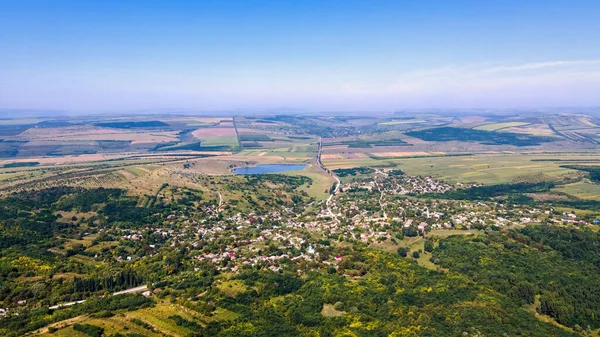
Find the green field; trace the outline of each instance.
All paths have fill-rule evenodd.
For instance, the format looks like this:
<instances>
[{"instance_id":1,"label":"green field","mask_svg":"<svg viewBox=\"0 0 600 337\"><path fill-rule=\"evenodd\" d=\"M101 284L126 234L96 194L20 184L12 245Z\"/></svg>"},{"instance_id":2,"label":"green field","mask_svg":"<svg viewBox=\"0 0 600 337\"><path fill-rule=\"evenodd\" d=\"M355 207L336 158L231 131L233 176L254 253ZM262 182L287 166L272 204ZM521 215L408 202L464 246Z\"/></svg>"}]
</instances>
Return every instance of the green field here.
<instances>
[{"instance_id":1,"label":"green field","mask_svg":"<svg viewBox=\"0 0 600 337\"><path fill-rule=\"evenodd\" d=\"M228 146L235 147L238 145L238 141L236 136L215 136L211 137L207 137L202 139L201 142L201 146Z\"/></svg>"},{"instance_id":2,"label":"green field","mask_svg":"<svg viewBox=\"0 0 600 337\"><path fill-rule=\"evenodd\" d=\"M585 181L580 181L578 182L564 185L554 189L556 191L563 192L574 196L583 199L600 200L600 185Z\"/></svg>"},{"instance_id":3,"label":"green field","mask_svg":"<svg viewBox=\"0 0 600 337\"><path fill-rule=\"evenodd\" d=\"M368 166L396 166L411 175L428 175L452 182L470 182L488 184L495 184L509 182L522 178L526 179L531 176L542 174L550 177L554 177L576 171L559 167L563 165L572 164L569 160L574 160L576 164L579 160L598 160L600 156L580 155L538 155L516 154L476 154L478 155L427 157L423 158L386 159L378 160L373 159L341 160L332 160L323 162L329 169ZM563 161L535 161L538 160L552 160L558 158Z\"/></svg>"}]
</instances>

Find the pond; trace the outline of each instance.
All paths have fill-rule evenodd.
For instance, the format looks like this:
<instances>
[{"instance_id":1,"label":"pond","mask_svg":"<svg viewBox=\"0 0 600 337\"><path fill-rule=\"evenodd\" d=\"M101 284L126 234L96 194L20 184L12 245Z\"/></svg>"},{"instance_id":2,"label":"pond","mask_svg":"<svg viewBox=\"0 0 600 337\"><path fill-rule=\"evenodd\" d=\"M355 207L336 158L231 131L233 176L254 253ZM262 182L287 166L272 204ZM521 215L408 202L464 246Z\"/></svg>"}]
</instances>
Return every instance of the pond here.
<instances>
[{"instance_id":1,"label":"pond","mask_svg":"<svg viewBox=\"0 0 600 337\"><path fill-rule=\"evenodd\" d=\"M292 171L305 169L306 165L284 164L265 164L249 167L239 167L232 170L233 173L239 175L251 175L260 174L275 173L287 171Z\"/></svg>"}]
</instances>

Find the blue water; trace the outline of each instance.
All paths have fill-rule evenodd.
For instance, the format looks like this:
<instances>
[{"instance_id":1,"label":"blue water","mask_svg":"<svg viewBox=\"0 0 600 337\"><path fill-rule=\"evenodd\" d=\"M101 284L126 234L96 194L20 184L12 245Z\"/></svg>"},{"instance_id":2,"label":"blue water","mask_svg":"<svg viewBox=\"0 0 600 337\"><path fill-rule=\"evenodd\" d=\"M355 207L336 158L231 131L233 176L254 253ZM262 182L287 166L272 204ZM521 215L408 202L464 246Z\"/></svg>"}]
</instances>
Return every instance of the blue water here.
<instances>
[{"instance_id":1,"label":"blue water","mask_svg":"<svg viewBox=\"0 0 600 337\"><path fill-rule=\"evenodd\" d=\"M236 168L232 170L234 174L243 175L250 175L259 174L274 173L288 171L300 170L304 169L307 165L301 165L279 164L265 164L251 167L242 167Z\"/></svg>"}]
</instances>

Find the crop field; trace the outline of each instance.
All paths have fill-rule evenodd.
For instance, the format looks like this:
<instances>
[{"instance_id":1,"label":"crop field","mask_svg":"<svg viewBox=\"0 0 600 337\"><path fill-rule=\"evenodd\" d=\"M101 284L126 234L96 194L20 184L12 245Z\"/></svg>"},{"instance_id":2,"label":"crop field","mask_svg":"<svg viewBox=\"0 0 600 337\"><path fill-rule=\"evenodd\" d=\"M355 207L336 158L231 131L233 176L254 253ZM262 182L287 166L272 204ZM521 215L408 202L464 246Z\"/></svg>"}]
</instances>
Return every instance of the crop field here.
<instances>
[{"instance_id":1,"label":"crop field","mask_svg":"<svg viewBox=\"0 0 600 337\"><path fill-rule=\"evenodd\" d=\"M535 135L540 136L553 136L556 134L550 128L547 124L525 124L527 125L512 127L508 127L496 131L501 132L519 133Z\"/></svg>"},{"instance_id":2,"label":"crop field","mask_svg":"<svg viewBox=\"0 0 600 337\"><path fill-rule=\"evenodd\" d=\"M458 118L462 123L480 123L486 121L488 118L484 116L480 116L472 115L470 116L462 116Z\"/></svg>"},{"instance_id":3,"label":"crop field","mask_svg":"<svg viewBox=\"0 0 600 337\"><path fill-rule=\"evenodd\" d=\"M476 155L452 156L435 156L419 158L367 159L347 160L349 159L323 160L325 166L330 169L347 168L364 166L379 167L397 167L412 175L427 175L453 182L470 182L488 184L493 184L532 179L537 175L541 174L550 177L556 177L576 172L559 166L572 164L591 163L599 164L600 155L537 155L515 154L474 154Z\"/></svg>"},{"instance_id":4,"label":"crop field","mask_svg":"<svg viewBox=\"0 0 600 337\"><path fill-rule=\"evenodd\" d=\"M523 122L505 122L503 123L495 123L485 124L475 127L474 129L478 130L491 131L496 131L502 129L513 127L517 127L524 126L529 124L531 123Z\"/></svg>"},{"instance_id":5,"label":"crop field","mask_svg":"<svg viewBox=\"0 0 600 337\"><path fill-rule=\"evenodd\" d=\"M545 123L550 124L557 130L573 129L582 128L590 128L598 127L591 119L591 117L586 115L570 114L558 114L560 115L547 116L543 118Z\"/></svg>"},{"instance_id":6,"label":"crop field","mask_svg":"<svg viewBox=\"0 0 600 337\"><path fill-rule=\"evenodd\" d=\"M214 137L230 137L235 136L235 129L231 127L227 128L223 127L213 127L209 128L200 128L192 132L192 135L197 138L202 140L207 138Z\"/></svg>"},{"instance_id":7,"label":"crop field","mask_svg":"<svg viewBox=\"0 0 600 337\"><path fill-rule=\"evenodd\" d=\"M380 125L394 125L413 124L417 124L426 123L426 121L421 119L411 119L407 120L395 120L386 122L382 122L378 124Z\"/></svg>"},{"instance_id":8,"label":"crop field","mask_svg":"<svg viewBox=\"0 0 600 337\"><path fill-rule=\"evenodd\" d=\"M137 131L129 129L116 129L100 127L86 127L74 126L72 127L40 128L31 128L15 137L7 138L13 140L25 140L30 142L35 140L47 142L48 141L58 142L75 141L95 141L99 140L118 141L131 141L135 143L156 142L164 142L177 140L176 131L160 131L158 130L150 132L146 131Z\"/></svg>"},{"instance_id":9,"label":"crop field","mask_svg":"<svg viewBox=\"0 0 600 337\"><path fill-rule=\"evenodd\" d=\"M6 147L9 155L0 159L0 165L30 162L35 166L0 170L0 179L3 183L17 185L27 181L40 181L29 186L47 187L60 182L69 186L100 187L131 187L130 193L142 195L155 193L164 183L194 186L191 174L230 175L232 168L257 164L296 163L310 164L317 155L319 136L323 139L322 162L330 169L364 166L383 167L398 167L410 174L433 175L450 181L492 183L513 181L539 174L555 177L573 172L560 165L600 160L593 156L570 156L574 161L535 161L531 159L553 159L550 155L522 155L518 153L534 151L554 152L574 149L559 143L565 138L582 145L586 152L596 143L598 128L591 117L582 115L558 115L520 120L514 117L463 116L454 118L425 114L414 117L388 117L383 118L279 116L253 117L234 117L239 134L233 126L233 117L207 117L167 116L156 119L139 119L123 116L100 122L82 120L73 125L60 121L37 119L14 121L0 120L0 126L27 125L27 129L13 136L5 136L1 146ZM303 188L312 195L323 198L332 178L309 166L304 171L288 173L311 176L316 183ZM460 128L437 127L442 131L450 129L445 138L432 140L418 128L416 135L424 139L415 138L398 126L425 123L433 127L450 123ZM103 168L88 176L58 177L58 172L71 174L92 168ZM595 186L575 185L568 187L584 196ZM209 158L184 157L190 155L209 154ZM465 137L464 128L476 134ZM500 138L487 139L490 134Z\"/></svg>"},{"instance_id":10,"label":"crop field","mask_svg":"<svg viewBox=\"0 0 600 337\"><path fill-rule=\"evenodd\" d=\"M401 157L422 156L441 155L445 153L434 153L418 151L411 152L409 151L398 151L396 152L371 152L369 155L373 157L379 157L383 158L388 157Z\"/></svg>"},{"instance_id":11,"label":"crop field","mask_svg":"<svg viewBox=\"0 0 600 337\"><path fill-rule=\"evenodd\" d=\"M224 146L234 148L238 146L238 139L236 135L235 129L231 126L232 127L212 127L200 128L192 132L192 135L196 138L201 141L201 146Z\"/></svg>"},{"instance_id":12,"label":"crop field","mask_svg":"<svg viewBox=\"0 0 600 337\"><path fill-rule=\"evenodd\" d=\"M164 118L160 120L170 124L182 124L187 127L202 126L210 126L219 124L221 121L226 122L231 122L232 119L229 117L173 117L169 118Z\"/></svg>"},{"instance_id":13,"label":"crop field","mask_svg":"<svg viewBox=\"0 0 600 337\"><path fill-rule=\"evenodd\" d=\"M41 122L48 119L42 118L24 118L22 119L18 118L12 119L0 118L0 126L24 125L33 125L37 123Z\"/></svg>"}]
</instances>

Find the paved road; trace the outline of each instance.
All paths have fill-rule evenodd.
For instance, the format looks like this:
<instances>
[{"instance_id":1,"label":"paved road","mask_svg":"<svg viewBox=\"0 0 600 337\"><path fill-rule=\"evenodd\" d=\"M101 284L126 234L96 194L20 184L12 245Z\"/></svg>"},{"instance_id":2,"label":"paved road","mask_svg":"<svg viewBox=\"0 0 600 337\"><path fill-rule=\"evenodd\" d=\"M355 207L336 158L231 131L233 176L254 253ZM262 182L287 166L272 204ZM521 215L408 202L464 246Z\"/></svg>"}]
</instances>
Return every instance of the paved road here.
<instances>
[{"instance_id":1,"label":"paved road","mask_svg":"<svg viewBox=\"0 0 600 337\"><path fill-rule=\"evenodd\" d=\"M112 295L118 295L131 293L142 292L146 291L149 288L145 285L137 287L136 287L113 293Z\"/></svg>"},{"instance_id":2,"label":"paved road","mask_svg":"<svg viewBox=\"0 0 600 337\"><path fill-rule=\"evenodd\" d=\"M132 288L117 292L112 293L112 295L117 295L133 293L146 291L149 288L145 285L137 287L133 288ZM84 300L80 300L78 301L70 302L56 305L48 307L50 308L48 309L56 309L64 307L72 306L78 304L84 303L86 301Z\"/></svg>"},{"instance_id":3,"label":"paved road","mask_svg":"<svg viewBox=\"0 0 600 337\"><path fill-rule=\"evenodd\" d=\"M333 197L338 190L341 184L341 182L339 178L331 171L326 168L325 167L322 163L321 159L322 145L322 139L320 136L319 140L318 149L316 159L317 163L320 167L322 169L331 176L336 179L337 182L335 188L330 194L326 202L326 206L329 214L333 217L334 221L338 222L337 216L332 211L329 205Z\"/></svg>"}]
</instances>

